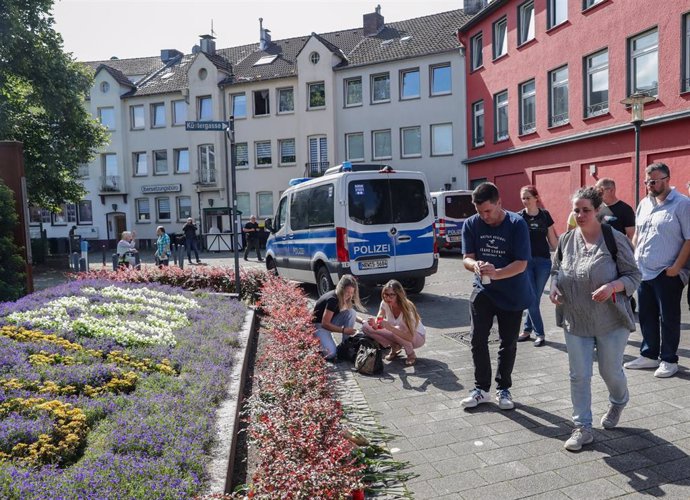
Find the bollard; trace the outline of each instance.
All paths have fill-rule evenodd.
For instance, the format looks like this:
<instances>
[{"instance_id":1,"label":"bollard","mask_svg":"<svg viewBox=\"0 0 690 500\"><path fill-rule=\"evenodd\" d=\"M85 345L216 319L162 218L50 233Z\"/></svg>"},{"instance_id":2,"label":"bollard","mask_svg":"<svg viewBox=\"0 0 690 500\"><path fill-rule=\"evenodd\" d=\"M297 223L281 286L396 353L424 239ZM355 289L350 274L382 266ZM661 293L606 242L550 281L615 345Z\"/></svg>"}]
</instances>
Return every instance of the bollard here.
<instances>
[{"instance_id":1,"label":"bollard","mask_svg":"<svg viewBox=\"0 0 690 500\"><path fill-rule=\"evenodd\" d=\"M79 271L82 272L86 272L87 268L87 260L83 257L79 259Z\"/></svg>"},{"instance_id":2,"label":"bollard","mask_svg":"<svg viewBox=\"0 0 690 500\"><path fill-rule=\"evenodd\" d=\"M141 269L141 263L140 256L139 252L138 252L134 254L135 260L135 267L137 270Z\"/></svg>"},{"instance_id":3,"label":"bollard","mask_svg":"<svg viewBox=\"0 0 690 500\"><path fill-rule=\"evenodd\" d=\"M71 254L70 259L70 266L72 270L72 271L77 272L79 271L79 252L75 252Z\"/></svg>"},{"instance_id":4,"label":"bollard","mask_svg":"<svg viewBox=\"0 0 690 500\"><path fill-rule=\"evenodd\" d=\"M102 246L102 264L104 268L106 265L106 247L104 243Z\"/></svg>"},{"instance_id":5,"label":"bollard","mask_svg":"<svg viewBox=\"0 0 690 500\"><path fill-rule=\"evenodd\" d=\"M177 254L178 265L180 269L184 269L184 249L182 246L178 245L176 254Z\"/></svg>"},{"instance_id":6,"label":"bollard","mask_svg":"<svg viewBox=\"0 0 690 500\"><path fill-rule=\"evenodd\" d=\"M119 257L117 253L113 253L115 254L112 254L112 265L113 271L117 271L119 264Z\"/></svg>"}]
</instances>

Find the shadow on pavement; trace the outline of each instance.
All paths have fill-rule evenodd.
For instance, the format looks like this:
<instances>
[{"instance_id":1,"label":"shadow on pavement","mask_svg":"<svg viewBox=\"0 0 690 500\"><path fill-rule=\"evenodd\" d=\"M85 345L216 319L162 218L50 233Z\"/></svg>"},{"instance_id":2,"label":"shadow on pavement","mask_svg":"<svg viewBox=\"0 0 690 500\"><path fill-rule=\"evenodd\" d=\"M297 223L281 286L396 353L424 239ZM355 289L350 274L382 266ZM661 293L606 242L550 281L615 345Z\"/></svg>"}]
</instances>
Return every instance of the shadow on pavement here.
<instances>
[{"instance_id":1,"label":"shadow on pavement","mask_svg":"<svg viewBox=\"0 0 690 500\"><path fill-rule=\"evenodd\" d=\"M404 363L405 358L401 357L397 358L393 361L384 365L384 372L390 375L399 377L405 390L412 390L418 392L426 392L428 386L433 385L438 389L445 392L455 392L463 390L464 386L458 382L458 378L453 371L449 369L447 364L441 361L432 359L424 358L418 356L417 361L413 367L407 367ZM412 383L417 383L420 379L422 384L416 385Z\"/></svg>"}]
</instances>

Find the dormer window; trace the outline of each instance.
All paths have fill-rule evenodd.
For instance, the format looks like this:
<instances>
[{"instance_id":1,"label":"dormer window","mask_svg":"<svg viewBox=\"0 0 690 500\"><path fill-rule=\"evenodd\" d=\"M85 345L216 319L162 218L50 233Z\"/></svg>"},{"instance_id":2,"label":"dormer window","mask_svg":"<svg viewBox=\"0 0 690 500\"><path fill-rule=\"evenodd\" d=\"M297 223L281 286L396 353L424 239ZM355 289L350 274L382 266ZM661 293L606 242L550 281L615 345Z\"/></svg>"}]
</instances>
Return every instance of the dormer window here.
<instances>
[{"instance_id":1,"label":"dormer window","mask_svg":"<svg viewBox=\"0 0 690 500\"><path fill-rule=\"evenodd\" d=\"M257 66L266 65L271 63L279 56L275 55L270 55L268 56L264 56L259 59L253 66Z\"/></svg>"},{"instance_id":2,"label":"dormer window","mask_svg":"<svg viewBox=\"0 0 690 500\"><path fill-rule=\"evenodd\" d=\"M310 62L315 65L320 61L320 56L318 52L312 52L309 57Z\"/></svg>"}]
</instances>

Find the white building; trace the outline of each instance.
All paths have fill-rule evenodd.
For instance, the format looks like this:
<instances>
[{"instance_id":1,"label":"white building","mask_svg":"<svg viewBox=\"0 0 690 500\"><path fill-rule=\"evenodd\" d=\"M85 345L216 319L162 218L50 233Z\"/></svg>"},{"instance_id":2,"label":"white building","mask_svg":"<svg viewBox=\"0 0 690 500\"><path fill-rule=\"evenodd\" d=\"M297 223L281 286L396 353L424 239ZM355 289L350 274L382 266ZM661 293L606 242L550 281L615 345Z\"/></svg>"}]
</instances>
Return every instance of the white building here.
<instances>
[{"instance_id":1,"label":"white building","mask_svg":"<svg viewBox=\"0 0 690 500\"><path fill-rule=\"evenodd\" d=\"M236 165L237 206L244 220L254 213L260 219L272 216L277 200L291 178L321 175L326 168L344 161L388 164L397 169L425 171L432 190L466 188L468 179L462 162L466 157L464 53L454 33L468 18L461 9L388 24L378 10L364 16L361 28L273 41L260 21L259 43L216 50L213 37L204 36L189 56L172 49L162 50L160 58L115 59L90 63L96 74L88 105L92 114L111 131L111 142L90 165L82 167L88 195L78 206L66 206L60 215L33 210L32 223L42 220L49 237L64 237L73 224L78 226L76 233L95 240L115 241L124 229L135 230L139 241L155 239L155 227L162 224L170 232L178 232L188 216L201 220L204 234L213 226L229 232L228 158ZM235 149L230 153L224 131L186 131L185 121L222 121L233 115L235 128Z\"/></svg>"}]
</instances>

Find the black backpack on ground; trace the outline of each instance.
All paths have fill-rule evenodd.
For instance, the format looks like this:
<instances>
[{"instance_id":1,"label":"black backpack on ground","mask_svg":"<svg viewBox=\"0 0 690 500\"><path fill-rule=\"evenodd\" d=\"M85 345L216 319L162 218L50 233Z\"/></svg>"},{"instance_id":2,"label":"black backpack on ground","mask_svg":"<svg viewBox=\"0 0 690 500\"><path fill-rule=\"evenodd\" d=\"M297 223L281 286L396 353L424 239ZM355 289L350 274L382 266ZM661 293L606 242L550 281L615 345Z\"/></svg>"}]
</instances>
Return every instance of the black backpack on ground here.
<instances>
[{"instance_id":1,"label":"black backpack on ground","mask_svg":"<svg viewBox=\"0 0 690 500\"><path fill-rule=\"evenodd\" d=\"M371 338L366 337L361 340L354 364L355 369L360 373L366 375L375 375L383 372L383 360L382 349L379 343Z\"/></svg>"},{"instance_id":2,"label":"black backpack on ground","mask_svg":"<svg viewBox=\"0 0 690 500\"><path fill-rule=\"evenodd\" d=\"M337 346L336 353L339 360L354 362L356 358L360 345L363 339L368 338L362 333L357 333L357 334L345 337L345 339Z\"/></svg>"}]
</instances>

